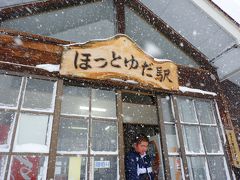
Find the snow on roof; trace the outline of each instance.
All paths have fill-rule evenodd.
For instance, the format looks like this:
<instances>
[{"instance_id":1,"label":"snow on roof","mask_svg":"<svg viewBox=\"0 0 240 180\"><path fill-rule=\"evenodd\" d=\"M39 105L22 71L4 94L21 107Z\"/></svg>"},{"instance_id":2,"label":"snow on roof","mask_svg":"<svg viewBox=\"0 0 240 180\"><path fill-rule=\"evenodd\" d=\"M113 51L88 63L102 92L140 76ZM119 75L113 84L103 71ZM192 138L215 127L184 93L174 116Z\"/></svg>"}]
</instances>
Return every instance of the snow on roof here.
<instances>
[{"instance_id":1,"label":"snow on roof","mask_svg":"<svg viewBox=\"0 0 240 180\"><path fill-rule=\"evenodd\" d=\"M40 64L35 66L37 67L36 68L42 69L46 70L50 72L58 72L60 68L60 65L52 64Z\"/></svg>"},{"instance_id":2,"label":"snow on roof","mask_svg":"<svg viewBox=\"0 0 240 180\"><path fill-rule=\"evenodd\" d=\"M179 86L179 90L184 93L186 92L199 93L204 95L205 94L209 95L216 96L217 94L213 92L205 91L198 89L191 88L182 86Z\"/></svg>"}]
</instances>

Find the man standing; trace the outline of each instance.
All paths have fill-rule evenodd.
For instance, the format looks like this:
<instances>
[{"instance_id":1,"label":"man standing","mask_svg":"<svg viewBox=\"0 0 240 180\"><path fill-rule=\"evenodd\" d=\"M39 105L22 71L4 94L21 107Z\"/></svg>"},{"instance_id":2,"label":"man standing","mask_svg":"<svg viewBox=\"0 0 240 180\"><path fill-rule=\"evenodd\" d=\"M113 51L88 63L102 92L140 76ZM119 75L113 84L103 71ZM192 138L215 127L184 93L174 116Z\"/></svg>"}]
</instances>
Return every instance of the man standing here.
<instances>
[{"instance_id":1,"label":"man standing","mask_svg":"<svg viewBox=\"0 0 240 180\"><path fill-rule=\"evenodd\" d=\"M126 180L154 180L154 177L152 169L151 161L150 157L146 153L148 149L149 139L144 134L140 134L135 138L134 145L133 150L132 150L129 152L127 154L125 158L125 166Z\"/></svg>"}]
</instances>

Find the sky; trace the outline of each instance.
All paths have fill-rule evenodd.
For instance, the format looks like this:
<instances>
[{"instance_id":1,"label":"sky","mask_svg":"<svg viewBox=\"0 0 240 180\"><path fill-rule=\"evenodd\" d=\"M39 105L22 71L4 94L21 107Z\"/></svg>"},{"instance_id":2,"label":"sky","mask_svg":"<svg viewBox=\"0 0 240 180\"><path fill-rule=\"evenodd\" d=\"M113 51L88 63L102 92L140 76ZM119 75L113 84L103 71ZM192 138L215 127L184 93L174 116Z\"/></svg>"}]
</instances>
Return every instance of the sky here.
<instances>
[{"instance_id":1,"label":"sky","mask_svg":"<svg viewBox=\"0 0 240 180\"><path fill-rule=\"evenodd\" d=\"M216 4L224 11L228 14L236 21L240 24L240 0L211 0Z\"/></svg>"}]
</instances>

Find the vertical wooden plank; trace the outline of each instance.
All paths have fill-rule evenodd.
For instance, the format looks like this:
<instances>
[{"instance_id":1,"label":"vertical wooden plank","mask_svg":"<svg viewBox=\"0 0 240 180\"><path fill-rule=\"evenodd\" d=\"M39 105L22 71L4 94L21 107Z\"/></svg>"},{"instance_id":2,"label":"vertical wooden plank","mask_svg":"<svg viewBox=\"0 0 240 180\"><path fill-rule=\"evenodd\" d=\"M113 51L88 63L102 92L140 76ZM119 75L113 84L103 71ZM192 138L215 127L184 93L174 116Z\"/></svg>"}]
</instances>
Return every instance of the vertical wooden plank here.
<instances>
[{"instance_id":1,"label":"vertical wooden plank","mask_svg":"<svg viewBox=\"0 0 240 180\"><path fill-rule=\"evenodd\" d=\"M53 124L52 131L50 148L48 166L47 179L54 179L55 167L56 158L57 150L58 134L60 121L61 103L61 98L63 94L63 80L58 80L57 82L57 86L56 95L54 112L53 117Z\"/></svg>"},{"instance_id":2,"label":"vertical wooden plank","mask_svg":"<svg viewBox=\"0 0 240 180\"><path fill-rule=\"evenodd\" d=\"M117 33L120 33L124 34L125 32L125 19L124 4L124 0L114 0L115 7L116 11L116 23Z\"/></svg>"},{"instance_id":3,"label":"vertical wooden plank","mask_svg":"<svg viewBox=\"0 0 240 180\"><path fill-rule=\"evenodd\" d=\"M87 145L88 143L87 150L88 148L87 153L88 151L87 158L87 179L92 179L93 177L92 170L93 166L92 161L91 163L93 157L90 155L90 150L92 146L92 89L91 87L88 91L89 103L89 112L88 129L88 140Z\"/></svg>"},{"instance_id":4,"label":"vertical wooden plank","mask_svg":"<svg viewBox=\"0 0 240 180\"><path fill-rule=\"evenodd\" d=\"M166 138L165 126L164 125L163 113L161 105L161 97L160 95L155 98L157 98L156 102L157 106L157 112L159 121L159 125L161 140L161 144L163 152L163 159L162 159L164 166L165 164L164 168L164 172L166 180L171 180L170 169L169 159L168 156L168 152Z\"/></svg>"},{"instance_id":5,"label":"vertical wooden plank","mask_svg":"<svg viewBox=\"0 0 240 180\"><path fill-rule=\"evenodd\" d=\"M178 110L176 96L173 96L172 98L173 106L175 114L175 117L177 129L178 135L180 146L180 151L181 151L180 155L182 159L183 164L184 174L186 180L190 180L188 167L187 162L185 149L183 137L183 134L180 122L179 112Z\"/></svg>"},{"instance_id":6,"label":"vertical wooden plank","mask_svg":"<svg viewBox=\"0 0 240 180\"><path fill-rule=\"evenodd\" d=\"M117 111L118 127L118 147L119 155L118 153L119 159L119 171L120 179L125 179L125 167L124 160L125 156L124 147L124 134L123 127L122 104L122 94L120 90L118 91L117 92Z\"/></svg>"}]
</instances>

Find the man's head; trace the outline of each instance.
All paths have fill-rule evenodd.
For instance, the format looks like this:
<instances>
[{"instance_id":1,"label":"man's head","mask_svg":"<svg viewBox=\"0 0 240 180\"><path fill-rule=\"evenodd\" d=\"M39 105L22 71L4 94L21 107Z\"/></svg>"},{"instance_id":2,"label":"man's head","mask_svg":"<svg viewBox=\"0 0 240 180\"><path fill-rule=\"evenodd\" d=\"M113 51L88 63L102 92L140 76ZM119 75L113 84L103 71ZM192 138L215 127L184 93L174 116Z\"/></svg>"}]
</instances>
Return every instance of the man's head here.
<instances>
[{"instance_id":1,"label":"man's head","mask_svg":"<svg viewBox=\"0 0 240 180\"><path fill-rule=\"evenodd\" d=\"M147 136L143 134L140 134L136 136L134 143L134 147L135 151L139 153L141 155L145 154L145 152L146 152L148 148L149 140Z\"/></svg>"}]
</instances>

